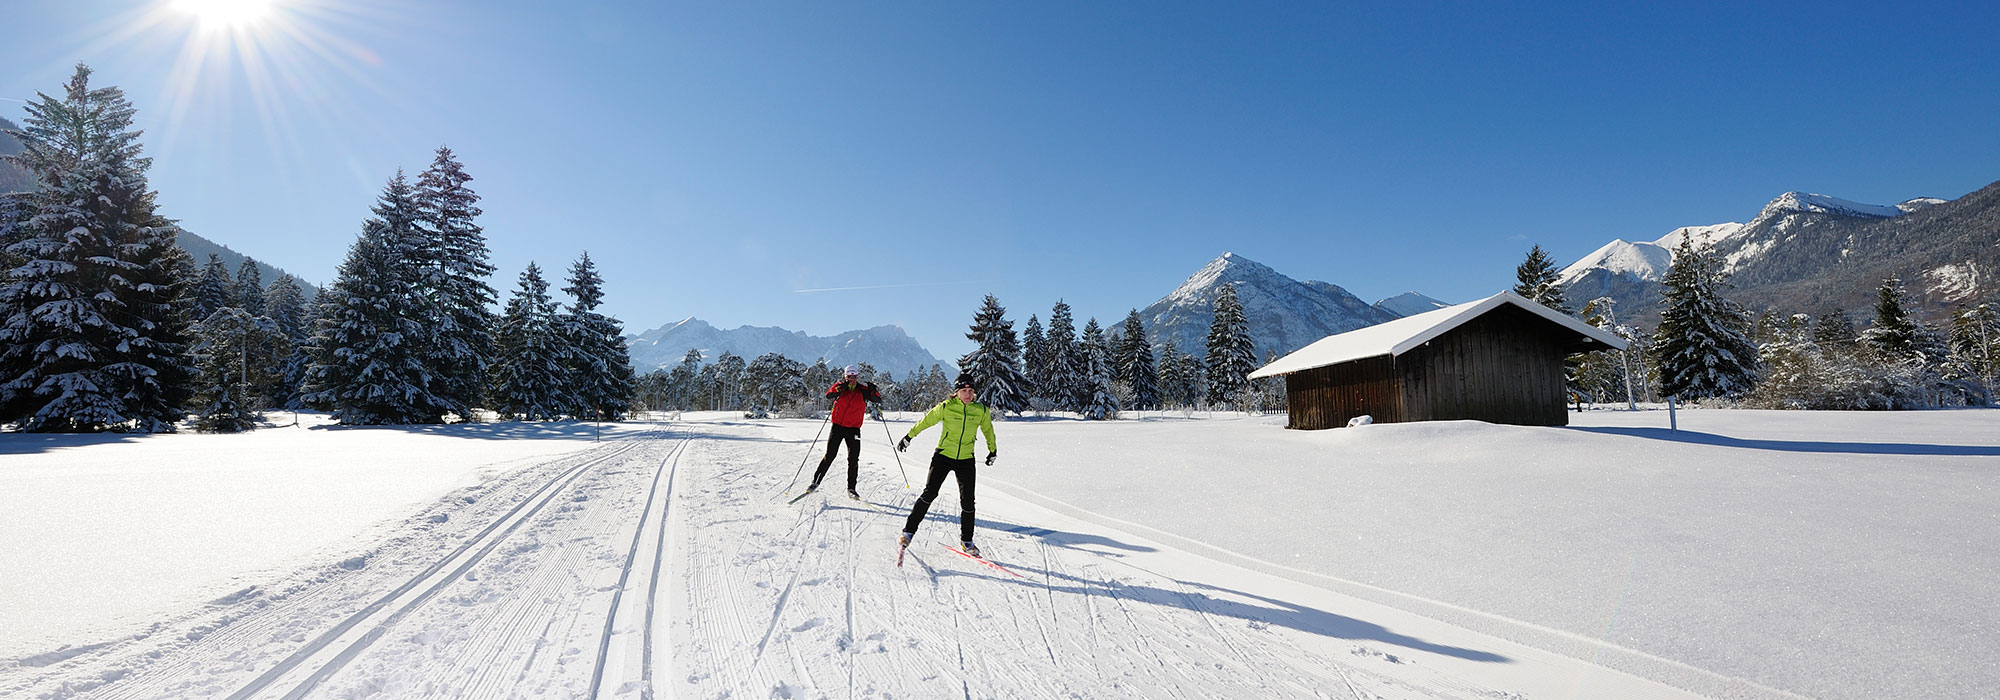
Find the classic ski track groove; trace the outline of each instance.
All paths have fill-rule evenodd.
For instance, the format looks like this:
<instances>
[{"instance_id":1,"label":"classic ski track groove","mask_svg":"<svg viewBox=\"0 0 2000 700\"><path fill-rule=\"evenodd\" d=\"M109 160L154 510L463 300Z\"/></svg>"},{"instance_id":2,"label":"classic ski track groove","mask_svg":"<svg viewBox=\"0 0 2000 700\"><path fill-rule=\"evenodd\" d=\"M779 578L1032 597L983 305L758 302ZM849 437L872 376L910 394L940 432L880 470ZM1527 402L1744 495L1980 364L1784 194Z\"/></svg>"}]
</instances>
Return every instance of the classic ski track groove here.
<instances>
[{"instance_id":1,"label":"classic ski track groove","mask_svg":"<svg viewBox=\"0 0 2000 700\"><path fill-rule=\"evenodd\" d=\"M672 483L682 453L691 440L692 436L685 436L671 448L655 470L652 483L643 502L639 521L635 529L604 623L587 698L600 697L605 667L611 650L614 632L621 619L623 595L630 584L632 573L641 552L647 525L651 518L655 502L659 503L661 512L658 524L663 533L665 520L671 507ZM642 675L650 665L650 657L641 652ZM659 499L659 492L663 479L668 486L667 499ZM653 589L650 579L645 589L649 598ZM642 619L640 629L651 629L647 621Z\"/></svg>"},{"instance_id":2,"label":"classic ski track groove","mask_svg":"<svg viewBox=\"0 0 2000 700\"><path fill-rule=\"evenodd\" d=\"M377 639L407 612L426 601L487 555L518 527L544 508L586 472L635 450L643 443L635 438L607 454L587 460L555 477L477 535L402 585L346 619L229 696L227 700L245 700L261 693L268 687L334 646L348 633L364 623L370 625L364 633L331 659L313 666L307 677L284 696L288 700L299 698L330 676ZM409 602L382 618L381 613L460 559L476 546L481 547L442 578L433 582Z\"/></svg>"}]
</instances>

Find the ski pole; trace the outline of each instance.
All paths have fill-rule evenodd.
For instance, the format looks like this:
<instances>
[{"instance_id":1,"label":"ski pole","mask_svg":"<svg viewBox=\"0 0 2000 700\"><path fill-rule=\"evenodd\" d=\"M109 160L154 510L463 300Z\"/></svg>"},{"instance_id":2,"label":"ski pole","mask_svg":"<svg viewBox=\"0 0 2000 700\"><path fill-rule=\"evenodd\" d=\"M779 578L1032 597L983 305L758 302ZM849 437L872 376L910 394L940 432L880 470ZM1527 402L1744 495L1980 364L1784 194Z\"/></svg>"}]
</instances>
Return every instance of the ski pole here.
<instances>
[{"instance_id":1,"label":"ski pole","mask_svg":"<svg viewBox=\"0 0 2000 700\"><path fill-rule=\"evenodd\" d=\"M823 421L816 433L805 454L798 469L795 473L794 479L785 488L785 492L788 492L796 483L812 453L812 448L816 447L819 436L824 430L827 424L830 423L831 414L830 411L827 420Z\"/></svg>"},{"instance_id":2,"label":"ski pole","mask_svg":"<svg viewBox=\"0 0 2000 700\"><path fill-rule=\"evenodd\" d=\"M889 441L889 448L893 457L895 458L899 471L905 482L905 487L907 491L911 486L900 460L900 455L892 432L888 429L886 417L886 410L882 414L883 418L879 421L883 426L885 430L885 435Z\"/></svg>"}]
</instances>

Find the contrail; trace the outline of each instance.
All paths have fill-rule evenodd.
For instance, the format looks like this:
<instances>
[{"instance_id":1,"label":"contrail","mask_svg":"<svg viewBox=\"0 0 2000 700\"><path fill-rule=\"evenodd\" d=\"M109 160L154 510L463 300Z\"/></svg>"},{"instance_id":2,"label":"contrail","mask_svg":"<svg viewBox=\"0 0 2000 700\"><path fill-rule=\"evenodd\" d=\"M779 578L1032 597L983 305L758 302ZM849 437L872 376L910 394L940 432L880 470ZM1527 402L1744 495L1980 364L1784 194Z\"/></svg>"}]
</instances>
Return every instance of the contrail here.
<instances>
[{"instance_id":1,"label":"contrail","mask_svg":"<svg viewBox=\"0 0 2000 700\"><path fill-rule=\"evenodd\" d=\"M20 99L0 97L0 101L1 100L16 102L25 104L28 102Z\"/></svg>"},{"instance_id":2,"label":"contrail","mask_svg":"<svg viewBox=\"0 0 2000 700\"><path fill-rule=\"evenodd\" d=\"M809 289L794 290L795 293L809 293L885 289L942 286L968 284L972 282L936 282L934 283L924 283L881 285L844 287Z\"/></svg>"}]
</instances>

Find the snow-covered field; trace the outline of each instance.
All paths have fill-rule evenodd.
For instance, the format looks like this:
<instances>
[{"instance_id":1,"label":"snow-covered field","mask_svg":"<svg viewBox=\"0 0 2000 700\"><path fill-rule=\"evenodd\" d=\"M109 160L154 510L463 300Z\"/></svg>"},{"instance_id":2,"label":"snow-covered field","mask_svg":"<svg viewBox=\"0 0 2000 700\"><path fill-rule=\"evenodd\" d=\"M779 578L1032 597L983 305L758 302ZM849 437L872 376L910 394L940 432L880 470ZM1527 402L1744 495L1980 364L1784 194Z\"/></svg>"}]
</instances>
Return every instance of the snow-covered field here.
<instances>
[{"instance_id":1,"label":"snow-covered field","mask_svg":"<svg viewBox=\"0 0 2000 700\"><path fill-rule=\"evenodd\" d=\"M2000 551L2000 410L1868 414L1685 410L1673 434L1663 412L1589 411L1563 430L1439 422L1304 433L1281 430L1282 418L1154 416L1108 423L1028 419L999 424L1001 463L981 470L980 545L1019 579L953 553L956 496L949 485L904 568L893 567L893 539L910 498L878 426L864 429L863 502L813 495L793 505L781 498L819 424L701 414L677 422L619 424L593 444L590 426L479 425L413 429L274 428L236 436L0 438L0 697L1493 697L1550 698L1670 697L1987 698L2000 693L2000 608L1990 595ZM920 480L924 457L905 454L902 467Z\"/></svg>"}]
</instances>

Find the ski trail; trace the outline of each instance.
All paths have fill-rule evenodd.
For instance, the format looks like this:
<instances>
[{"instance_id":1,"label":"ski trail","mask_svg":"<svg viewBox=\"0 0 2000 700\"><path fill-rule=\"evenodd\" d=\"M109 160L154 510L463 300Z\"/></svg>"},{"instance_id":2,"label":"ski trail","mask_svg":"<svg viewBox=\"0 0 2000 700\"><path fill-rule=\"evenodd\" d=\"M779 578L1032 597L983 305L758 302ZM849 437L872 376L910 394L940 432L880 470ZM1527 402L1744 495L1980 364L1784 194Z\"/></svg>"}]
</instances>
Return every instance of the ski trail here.
<instances>
[{"instance_id":1,"label":"ski trail","mask_svg":"<svg viewBox=\"0 0 2000 700\"><path fill-rule=\"evenodd\" d=\"M680 458L691 438L684 438L672 448L655 471L654 478L643 503L640 519L636 528L605 620L587 698L600 698L607 663L614 648L613 637L620 621L625 619L626 612L621 604L641 554L648 523L653 522L663 531L663 524L671 504L671 486ZM651 656L644 653L642 637L640 652L635 656L627 649L624 658L628 661L636 661L641 667L640 671L642 678L648 674ZM668 498L662 499L658 497L663 480L668 486ZM659 504L661 515L657 520L651 518L655 502ZM639 625L639 630L650 631L650 625L643 622ZM647 584L644 589L649 592L654 588Z\"/></svg>"},{"instance_id":2,"label":"ski trail","mask_svg":"<svg viewBox=\"0 0 2000 700\"><path fill-rule=\"evenodd\" d=\"M800 564L805 556L802 548L799 557L795 558L792 574L785 587L778 597L772 612L770 623L757 646L752 665L753 669L763 657L766 647L775 631L784 611L787 602L798 581L802 568ZM820 517L825 511L825 505L822 504L810 519L805 536L809 537L816 529Z\"/></svg>"},{"instance_id":3,"label":"ski trail","mask_svg":"<svg viewBox=\"0 0 2000 700\"><path fill-rule=\"evenodd\" d=\"M586 472L638 448L642 443L636 440L620 446L608 454L585 461L557 476L471 539L394 590L329 630L229 696L227 700L248 700L299 670L306 674L284 697L290 700L303 696L373 643L410 610L425 602L487 555L532 516L542 511L553 499Z\"/></svg>"}]
</instances>

